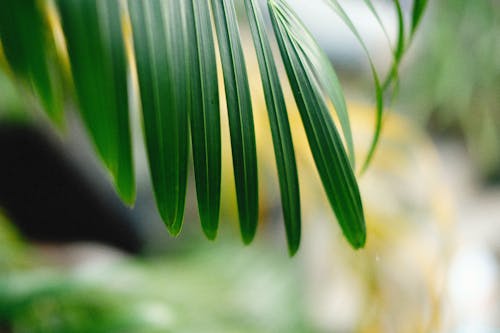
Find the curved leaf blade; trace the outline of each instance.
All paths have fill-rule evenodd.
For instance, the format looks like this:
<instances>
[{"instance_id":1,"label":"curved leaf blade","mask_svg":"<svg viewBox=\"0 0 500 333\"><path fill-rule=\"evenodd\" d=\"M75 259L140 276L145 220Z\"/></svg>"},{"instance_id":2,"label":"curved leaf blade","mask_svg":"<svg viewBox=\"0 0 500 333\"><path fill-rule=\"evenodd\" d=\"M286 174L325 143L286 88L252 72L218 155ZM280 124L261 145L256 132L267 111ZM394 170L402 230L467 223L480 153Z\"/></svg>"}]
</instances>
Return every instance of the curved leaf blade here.
<instances>
[{"instance_id":1,"label":"curved leaf blade","mask_svg":"<svg viewBox=\"0 0 500 333\"><path fill-rule=\"evenodd\" d=\"M135 185L131 147L131 139L128 114L127 67L121 24L121 11L118 1L114 0L107 1L91 0L59 0L57 3L66 40L74 85L80 108L80 112L100 156L111 173L118 191L125 202L132 204L135 198Z\"/></svg>"},{"instance_id":2,"label":"curved leaf blade","mask_svg":"<svg viewBox=\"0 0 500 333\"><path fill-rule=\"evenodd\" d=\"M176 235L181 231L186 196L189 143L188 108L190 84L187 78L189 62L187 51L187 33L185 27L185 11L181 8L183 0L173 0L169 1L151 0L138 1L129 0L128 4L132 25L133 39L141 100L145 139L153 188L159 212L171 234Z\"/></svg>"},{"instance_id":3,"label":"curved leaf blade","mask_svg":"<svg viewBox=\"0 0 500 333\"><path fill-rule=\"evenodd\" d=\"M388 90L393 83L397 87L399 74L398 73L400 64L407 47L405 37L405 23L403 11L401 4L399 0L394 0L394 4L396 12L398 23L398 27L397 40L396 47L394 51L394 59L391 67L382 85L382 89L384 92Z\"/></svg>"},{"instance_id":4,"label":"curved leaf blade","mask_svg":"<svg viewBox=\"0 0 500 333\"><path fill-rule=\"evenodd\" d=\"M232 0L211 0L223 70L230 129L234 174L237 196L241 232L244 243L249 244L255 236L258 220L258 188L256 148L251 99L243 52L240 39L236 13Z\"/></svg>"},{"instance_id":5,"label":"curved leaf blade","mask_svg":"<svg viewBox=\"0 0 500 333\"><path fill-rule=\"evenodd\" d=\"M289 252L293 256L297 251L300 245L301 225L300 195L295 155L288 117L284 97L269 41L266 34L265 27L261 11L258 4L255 0L245 0L245 5L259 64L266 101L267 109L271 128L280 186L281 199Z\"/></svg>"},{"instance_id":6,"label":"curved leaf blade","mask_svg":"<svg viewBox=\"0 0 500 333\"><path fill-rule=\"evenodd\" d=\"M377 71L370 53L363 39L347 14L343 8L337 0L326 0L327 4L331 7L344 22L354 35L363 49L368 59L374 82L376 105L376 110L375 131L367 155L361 168L361 173L363 173L368 167L373 157L377 147L380 136L382 125L384 106L384 96L383 98L384 89L382 85ZM378 15L370 1L364 1L368 6L379 22L383 26ZM390 71L397 69L397 55L395 55L394 63Z\"/></svg>"},{"instance_id":7,"label":"curved leaf blade","mask_svg":"<svg viewBox=\"0 0 500 333\"><path fill-rule=\"evenodd\" d=\"M190 120L191 124L191 135L199 214L204 233L210 239L215 239L218 230L221 191L221 137L219 103L218 77L212 26L210 15L210 8L207 0L191 0L186 2L189 7L188 12L189 19L187 25L190 30L190 40L196 41L190 53L191 58L190 75L192 87L191 94Z\"/></svg>"},{"instance_id":8,"label":"curved leaf blade","mask_svg":"<svg viewBox=\"0 0 500 333\"><path fill-rule=\"evenodd\" d=\"M426 8L428 0L414 0L412 11L411 33L411 38L412 38L418 27L420 23Z\"/></svg>"},{"instance_id":9,"label":"curved leaf blade","mask_svg":"<svg viewBox=\"0 0 500 333\"><path fill-rule=\"evenodd\" d=\"M304 36L308 43L304 43L302 47L304 51L307 55L311 65L314 67L314 71L320 83L321 87L332 102L343 132L350 162L354 169L356 165L354 144L348 111L342 87L335 71L326 55L312 38L312 36Z\"/></svg>"},{"instance_id":10,"label":"curved leaf blade","mask_svg":"<svg viewBox=\"0 0 500 333\"><path fill-rule=\"evenodd\" d=\"M43 15L43 11L35 0L14 1L0 0L0 36L5 56L10 66L16 74L26 80L40 100L48 116L58 125L62 125L63 121L62 89L58 84L55 74L55 66L51 62L51 57L55 57L54 45L53 40L47 36L47 23Z\"/></svg>"},{"instance_id":11,"label":"curved leaf blade","mask_svg":"<svg viewBox=\"0 0 500 333\"><path fill-rule=\"evenodd\" d=\"M377 21L383 32L385 37L390 45L390 38L387 30L381 18L371 0L364 0L364 1L366 5Z\"/></svg>"},{"instance_id":12,"label":"curved leaf blade","mask_svg":"<svg viewBox=\"0 0 500 333\"><path fill-rule=\"evenodd\" d=\"M333 104L336 113L339 120L344 137L351 164L354 169L355 165L355 155L353 139L349 116L343 91L339 80L334 69L331 64L327 56L316 42L311 34L306 30L302 28L302 24L297 16L293 15L286 18L290 23L288 27L290 32L299 29L298 33L301 37L301 43L298 45L307 56L309 63L314 69L314 75L320 81L320 86L324 91ZM290 10L292 9L282 1L282 4Z\"/></svg>"},{"instance_id":13,"label":"curved leaf blade","mask_svg":"<svg viewBox=\"0 0 500 333\"><path fill-rule=\"evenodd\" d=\"M298 106L309 143L318 171L328 198L343 232L346 238L355 249L363 247L366 240L366 230L362 204L357 183L342 142L331 117L326 102L322 97L320 83L314 72L315 68L309 61L307 53L303 51L305 37L308 33L295 14L283 0L267 0L275 33L292 89Z\"/></svg>"}]
</instances>

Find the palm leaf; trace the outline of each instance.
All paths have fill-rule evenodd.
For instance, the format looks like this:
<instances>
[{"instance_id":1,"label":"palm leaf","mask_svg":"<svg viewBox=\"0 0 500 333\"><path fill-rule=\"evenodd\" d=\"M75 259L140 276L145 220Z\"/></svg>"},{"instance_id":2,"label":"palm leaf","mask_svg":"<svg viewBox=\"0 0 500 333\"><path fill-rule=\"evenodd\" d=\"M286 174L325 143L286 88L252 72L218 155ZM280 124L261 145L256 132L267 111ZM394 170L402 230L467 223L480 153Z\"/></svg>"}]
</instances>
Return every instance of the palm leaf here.
<instances>
[{"instance_id":1,"label":"palm leaf","mask_svg":"<svg viewBox=\"0 0 500 333\"><path fill-rule=\"evenodd\" d=\"M132 159L128 112L127 69L121 23L121 11L117 0L103 1L71 0L61 0L57 3L65 36L74 84L81 114L99 154L112 175L119 193L125 202L132 204L135 197L135 185Z\"/></svg>"},{"instance_id":2,"label":"palm leaf","mask_svg":"<svg viewBox=\"0 0 500 333\"><path fill-rule=\"evenodd\" d=\"M341 126L352 166L355 167L355 161L354 146L350 122L344 95L338 78L327 56L314 39L310 33L302 33L300 41L298 41L298 45L301 49L305 57L312 67L314 74L319 81L321 87L333 104ZM305 30L302 24L297 16L291 15L286 20L291 20L289 28L296 27L300 30ZM288 7L289 12L292 9ZM286 2L282 2L284 6Z\"/></svg>"},{"instance_id":3,"label":"palm leaf","mask_svg":"<svg viewBox=\"0 0 500 333\"><path fill-rule=\"evenodd\" d=\"M249 243L255 236L258 219L258 192L256 147L251 97L237 19L233 0L106 0L57 0L57 6L66 43L72 77L80 112L99 155L108 169L123 200L132 204L135 196L135 186L129 122L128 68L121 20L130 18L133 44L129 60L137 75L145 141L154 195L161 215L171 233L176 236L181 230L186 196L189 144L191 139L200 220L206 237L214 239L218 230L221 184L221 131L215 42L212 29L212 13L223 71L241 232L244 242ZM366 235L362 203L353 170L355 166L353 137L344 95L335 71L328 58L285 0L268 0L268 8L282 59L295 97L317 168L328 198L347 240L356 248L364 246ZM52 119L61 123L63 97L54 73L54 41L49 37L56 34L45 21L44 11L46 3L35 0L12 1L0 0L0 36L4 53L15 74L30 83ZM274 146L289 252L293 255L299 247L301 218L297 169L285 102L278 74L262 16L256 0L244 0L262 80ZM405 35L405 20L399 0L394 0L398 21L398 37L392 66L385 80L381 81L367 48L353 23L336 0L326 0L352 31L367 54L374 79L377 110L374 137L362 170L367 167L374 154L381 132L386 93L391 88L396 91L400 63L420 22L427 4L427 0L414 0L408 41ZM330 102L334 106L343 134L344 143L330 114ZM386 30L371 1L364 1L386 34Z\"/></svg>"},{"instance_id":4,"label":"palm leaf","mask_svg":"<svg viewBox=\"0 0 500 333\"><path fill-rule=\"evenodd\" d=\"M256 148L251 100L243 52L240 39L236 14L233 2L229 0L211 0L223 69L229 120L235 183L236 187L240 224L243 241L247 244L251 242L256 232L258 217L258 192Z\"/></svg>"},{"instance_id":5,"label":"palm leaf","mask_svg":"<svg viewBox=\"0 0 500 333\"><path fill-rule=\"evenodd\" d=\"M188 36L185 28L186 20L185 0L175 0L169 1L151 0L139 1L131 0L128 2L132 25L134 46L141 99L145 137L153 188L159 211L170 233L176 235L181 231L186 193L189 144L188 109L190 102L189 60L188 49L192 44L187 41Z\"/></svg>"},{"instance_id":6,"label":"palm leaf","mask_svg":"<svg viewBox=\"0 0 500 333\"><path fill-rule=\"evenodd\" d=\"M270 44L266 34L261 10L255 0L245 0L245 4L259 64L272 134L278 172L280 184L281 198L289 251L291 255L296 253L300 244L301 226L301 216L299 188L297 170L292 138L287 113L285 102L276 66L274 61Z\"/></svg>"},{"instance_id":7,"label":"palm leaf","mask_svg":"<svg viewBox=\"0 0 500 333\"><path fill-rule=\"evenodd\" d=\"M411 37L412 39L420 23L426 7L428 1L426 0L414 0L413 5L412 12L411 33Z\"/></svg>"},{"instance_id":8,"label":"palm leaf","mask_svg":"<svg viewBox=\"0 0 500 333\"><path fill-rule=\"evenodd\" d=\"M297 16L283 0L269 0L268 3L274 29L290 82L301 116L315 162L329 200L344 234L352 246L357 249L364 246L366 238L366 233L364 217L358 186L342 143L329 112L326 101L322 97L321 84L315 75L315 69L308 59L308 54L302 49L302 45L310 39L308 31L300 22Z\"/></svg>"},{"instance_id":9,"label":"palm leaf","mask_svg":"<svg viewBox=\"0 0 500 333\"><path fill-rule=\"evenodd\" d=\"M187 26L194 28L189 39L196 41L191 53L190 78L192 78L191 103L190 113L192 142L198 204L201 222L206 236L210 239L214 239L217 234L220 204L221 170L221 138L219 106L219 97L216 61L211 19L210 18L210 8L207 0L192 0L188 3L190 11L190 19Z\"/></svg>"}]
</instances>

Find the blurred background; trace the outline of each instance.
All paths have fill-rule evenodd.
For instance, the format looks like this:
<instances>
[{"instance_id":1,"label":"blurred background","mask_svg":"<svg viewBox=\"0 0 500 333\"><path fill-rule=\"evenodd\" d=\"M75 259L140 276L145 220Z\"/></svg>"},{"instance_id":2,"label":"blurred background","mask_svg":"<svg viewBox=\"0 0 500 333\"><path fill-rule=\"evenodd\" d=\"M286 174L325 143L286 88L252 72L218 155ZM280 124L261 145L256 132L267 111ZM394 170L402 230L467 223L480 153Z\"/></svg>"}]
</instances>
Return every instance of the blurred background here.
<instances>
[{"instance_id":1,"label":"blurred background","mask_svg":"<svg viewBox=\"0 0 500 333\"><path fill-rule=\"evenodd\" d=\"M431 0L425 17L401 68L399 89L385 120L381 144L370 169L359 178L367 219L368 237L366 249L354 252L343 238L321 187L290 91L287 97L298 163L303 209L302 247L296 257L288 258L273 151L257 66L246 25L241 22L254 102L259 164L261 221L255 243L245 248L239 237L226 114L223 109L223 196L219 237L212 243L204 238L199 224L191 169L184 230L178 238L170 238L156 211L142 141L138 112L133 113L138 199L133 209L125 207L118 199L97 159L71 101L67 101L68 120L63 131L53 129L40 110L34 97L13 79L5 66L0 66L0 332L10 332L417 332L492 333L500 331L500 5L497 0ZM355 142L360 161L368 149L374 125L373 90L369 65L361 47L339 18L319 0L304 1L290 0L332 61L342 81L349 104ZM390 66L391 52L384 33L362 0L341 1L364 38L378 68L383 72ZM373 1L393 44L398 22L391 1ZM412 1L402 1L405 12L409 16Z\"/></svg>"}]
</instances>

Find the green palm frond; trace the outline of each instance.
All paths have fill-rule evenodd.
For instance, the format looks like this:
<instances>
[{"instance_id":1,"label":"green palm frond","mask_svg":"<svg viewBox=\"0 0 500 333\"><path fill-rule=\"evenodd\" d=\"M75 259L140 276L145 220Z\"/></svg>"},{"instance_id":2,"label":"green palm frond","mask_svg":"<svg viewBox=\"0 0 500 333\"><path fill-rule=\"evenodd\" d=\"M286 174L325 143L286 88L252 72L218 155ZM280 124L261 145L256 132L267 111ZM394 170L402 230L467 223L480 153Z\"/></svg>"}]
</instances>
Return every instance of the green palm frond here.
<instances>
[{"instance_id":1,"label":"green palm frond","mask_svg":"<svg viewBox=\"0 0 500 333\"><path fill-rule=\"evenodd\" d=\"M189 57L190 47L197 45L188 41L188 31L183 28L187 19L186 8L180 1L160 1L156 0L140 1L130 0L129 5L135 51L144 126L144 132L154 193L160 213L169 231L174 235L179 234L182 224L187 182L189 143L188 107L190 106Z\"/></svg>"},{"instance_id":2,"label":"green palm frond","mask_svg":"<svg viewBox=\"0 0 500 333\"><path fill-rule=\"evenodd\" d=\"M211 0L217 33L224 78L228 111L234 173L238 207L242 238L246 244L251 242L256 232L258 216L258 196L257 163L255 136L251 99L248 80L240 38L237 19L233 1L229 0Z\"/></svg>"},{"instance_id":3,"label":"green palm frond","mask_svg":"<svg viewBox=\"0 0 500 333\"><path fill-rule=\"evenodd\" d=\"M129 100L132 93L140 96L145 142L154 192L158 208L170 232L176 236L181 230L185 205L189 154L192 147L198 204L201 223L207 238L214 239L218 229L221 189L221 140L220 103L227 104L241 234L245 243L250 243L255 236L258 222L258 179L256 144L251 96L234 0L104 0L56 0L55 5L64 37L75 94L81 115L98 154L111 174L118 192L126 203L134 204L135 186L129 117ZM281 56L306 132L311 150L328 198L346 238L354 248L364 247L366 236L363 208L355 175L354 141L344 95L333 66L298 16L285 0L268 0L268 8ZM60 62L55 59L54 26L47 24L47 7L51 1L24 0L20 1L0 0L0 49L16 76L23 78L40 98L44 109L55 122L62 122L62 96L57 77ZM263 14L257 0L243 0L259 66L270 124L279 178L283 212L290 254L294 255L300 244L301 216L297 167L284 95ZM325 0L339 14L366 51L374 77L377 113L374 139L363 169L368 166L379 140L386 97L397 85L398 67L424 12L427 1L415 0L411 17L409 37L405 31L405 18L398 0L393 2L399 19L399 33L392 68L382 81L354 24L336 0ZM219 101L217 51L220 56L226 101ZM329 103L334 106L343 134L342 138L330 114ZM131 71L137 70L138 91L130 91L136 86L128 84ZM371 1L364 2L381 25L381 21ZM130 52L126 52L128 43L134 44ZM125 28L131 28L131 36L127 35Z\"/></svg>"},{"instance_id":4,"label":"green palm frond","mask_svg":"<svg viewBox=\"0 0 500 333\"><path fill-rule=\"evenodd\" d=\"M262 14L258 5L255 0L245 0L245 4L252 34L257 53L270 123L279 178L284 220L285 224L289 250L290 254L294 254L298 249L300 241L301 229L301 215L299 189L297 170L295 155L289 122L284 98L277 69L273 58L271 46L266 34Z\"/></svg>"},{"instance_id":5,"label":"green palm frond","mask_svg":"<svg viewBox=\"0 0 500 333\"><path fill-rule=\"evenodd\" d=\"M306 51L313 48L303 49L302 45L307 44L311 37L288 5L283 0L274 0L269 2L273 25L284 62L304 126L315 162L329 200L345 235L353 247L359 248L364 245L366 238L365 224L359 190L340 137L330 116L327 105L321 95L321 86L322 80L316 78L314 65Z\"/></svg>"},{"instance_id":6,"label":"green palm frond","mask_svg":"<svg viewBox=\"0 0 500 333\"><path fill-rule=\"evenodd\" d=\"M195 27L195 37L197 42L196 51L192 53L193 61L191 69L193 82L192 91L192 100L193 104L190 115L193 156L196 181L196 186L200 218L205 234L209 239L215 239L218 227L220 205L221 187L221 135L219 105L218 79L216 58L209 4L205 1L191 0Z\"/></svg>"}]
</instances>

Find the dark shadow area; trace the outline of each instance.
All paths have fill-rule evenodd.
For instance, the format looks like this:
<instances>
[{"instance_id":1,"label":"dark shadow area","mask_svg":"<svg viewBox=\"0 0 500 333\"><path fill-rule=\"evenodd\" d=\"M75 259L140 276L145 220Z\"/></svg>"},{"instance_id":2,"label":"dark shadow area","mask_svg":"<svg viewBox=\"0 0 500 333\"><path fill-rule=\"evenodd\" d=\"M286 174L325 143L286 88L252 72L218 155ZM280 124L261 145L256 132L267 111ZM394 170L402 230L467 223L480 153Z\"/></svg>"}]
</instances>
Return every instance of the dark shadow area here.
<instances>
[{"instance_id":1,"label":"dark shadow area","mask_svg":"<svg viewBox=\"0 0 500 333\"><path fill-rule=\"evenodd\" d=\"M38 130L25 124L2 124L0 128L0 205L15 224L24 237L33 241L64 243L79 241L98 242L116 247L131 253L138 253L142 247L143 243L138 231L134 226L126 207L117 205L101 195L87 183L79 170L65 157L63 152L56 147Z\"/></svg>"}]
</instances>

